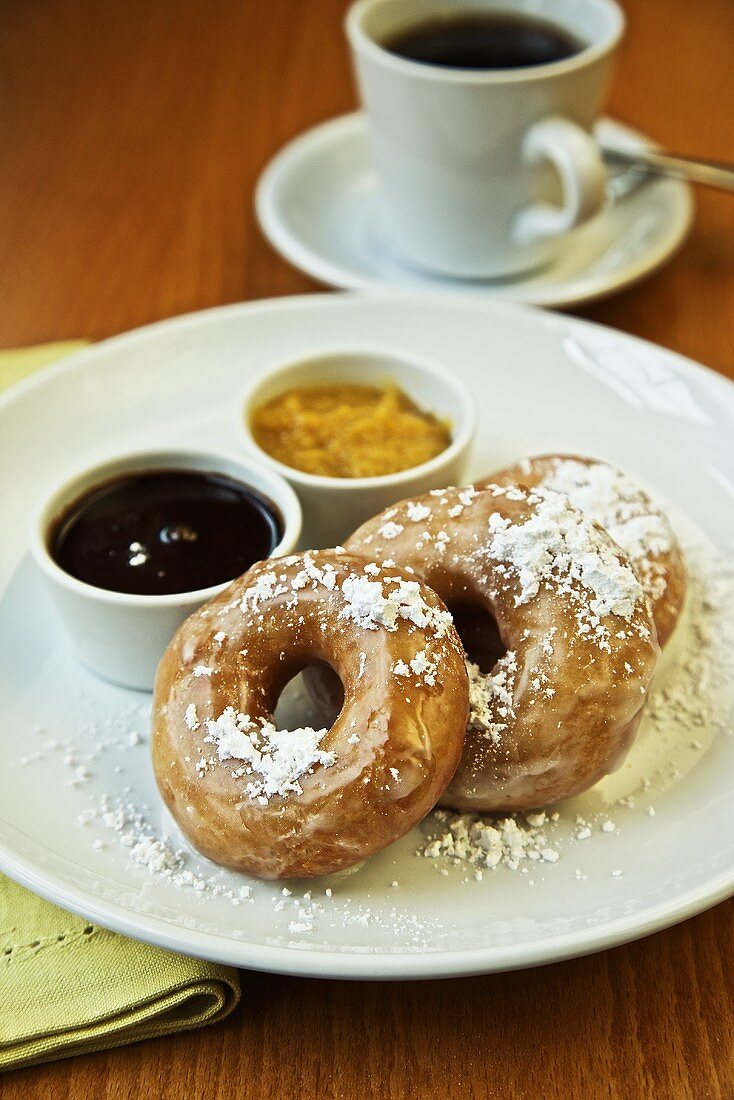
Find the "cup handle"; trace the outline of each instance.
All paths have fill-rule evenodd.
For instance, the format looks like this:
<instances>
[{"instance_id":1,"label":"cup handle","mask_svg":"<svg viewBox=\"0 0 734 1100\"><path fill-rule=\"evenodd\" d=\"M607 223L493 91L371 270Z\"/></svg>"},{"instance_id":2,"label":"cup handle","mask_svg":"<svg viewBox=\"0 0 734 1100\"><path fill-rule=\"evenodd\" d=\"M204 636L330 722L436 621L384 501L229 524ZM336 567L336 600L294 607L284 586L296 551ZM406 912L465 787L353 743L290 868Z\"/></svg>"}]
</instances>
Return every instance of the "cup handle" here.
<instances>
[{"instance_id":1,"label":"cup handle","mask_svg":"<svg viewBox=\"0 0 734 1100\"><path fill-rule=\"evenodd\" d=\"M606 171L597 142L578 125L562 117L548 117L533 125L524 136L522 154L526 163L535 164L545 160L550 162L559 175L562 187L563 205L537 204L528 207L519 214L515 222L514 231L518 243L528 243L561 235L589 220L602 209L606 201Z\"/></svg>"}]
</instances>

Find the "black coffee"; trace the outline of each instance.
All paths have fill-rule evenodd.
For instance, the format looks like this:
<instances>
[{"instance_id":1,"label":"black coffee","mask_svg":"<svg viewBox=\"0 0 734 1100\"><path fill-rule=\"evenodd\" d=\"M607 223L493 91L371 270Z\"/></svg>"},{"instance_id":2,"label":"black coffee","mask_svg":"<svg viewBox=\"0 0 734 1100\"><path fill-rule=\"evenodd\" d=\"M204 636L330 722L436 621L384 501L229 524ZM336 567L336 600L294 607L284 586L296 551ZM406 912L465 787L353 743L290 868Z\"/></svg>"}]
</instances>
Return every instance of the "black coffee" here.
<instances>
[{"instance_id":1,"label":"black coffee","mask_svg":"<svg viewBox=\"0 0 734 1100\"><path fill-rule=\"evenodd\" d=\"M410 60L426 64L461 69L506 69L542 65L563 60L580 52L585 44L567 31L549 22L520 15L488 12L484 14L468 14L428 20L401 31L381 44L389 51Z\"/></svg>"}]
</instances>

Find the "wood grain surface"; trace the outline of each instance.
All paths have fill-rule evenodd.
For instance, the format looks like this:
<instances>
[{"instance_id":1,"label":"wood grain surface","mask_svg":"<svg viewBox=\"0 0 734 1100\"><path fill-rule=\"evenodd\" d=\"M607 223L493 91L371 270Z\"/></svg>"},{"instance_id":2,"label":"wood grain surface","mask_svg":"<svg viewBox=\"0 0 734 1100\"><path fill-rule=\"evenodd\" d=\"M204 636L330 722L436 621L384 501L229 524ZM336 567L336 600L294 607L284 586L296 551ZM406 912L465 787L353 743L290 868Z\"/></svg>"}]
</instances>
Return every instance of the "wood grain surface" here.
<instances>
[{"instance_id":1,"label":"wood grain surface","mask_svg":"<svg viewBox=\"0 0 734 1100\"><path fill-rule=\"evenodd\" d=\"M296 132L353 107L354 98L341 28L345 0L6 0L0 7L0 347L81 336L97 339L155 319L221 303L310 291L316 286L276 257L259 234L252 212L253 186L268 157ZM336 983L243 974L243 1006L219 1028L10 1074L0 1084L3 1100L179 1097L299 1098L406 1097L473 1100L510 1097L734 1097L734 901L678 927L612 952L535 971L458 981L384 984ZM725 0L625 0L629 24L612 95L611 114L644 130L673 150L734 161L734 1ZM695 229L674 262L638 287L578 312L691 355L734 378L734 197L700 191Z\"/></svg>"}]
</instances>

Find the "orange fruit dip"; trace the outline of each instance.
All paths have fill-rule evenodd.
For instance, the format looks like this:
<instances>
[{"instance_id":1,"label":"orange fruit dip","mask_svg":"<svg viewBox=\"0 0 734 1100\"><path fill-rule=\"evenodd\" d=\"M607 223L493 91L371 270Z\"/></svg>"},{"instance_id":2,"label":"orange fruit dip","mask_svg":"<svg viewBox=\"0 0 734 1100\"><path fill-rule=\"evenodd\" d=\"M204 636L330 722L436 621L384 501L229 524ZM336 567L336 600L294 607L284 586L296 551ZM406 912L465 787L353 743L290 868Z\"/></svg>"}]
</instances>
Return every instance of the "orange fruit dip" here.
<instances>
[{"instance_id":1,"label":"orange fruit dip","mask_svg":"<svg viewBox=\"0 0 734 1100\"><path fill-rule=\"evenodd\" d=\"M393 473L417 466L441 453L452 441L448 425L433 414L420 408L397 385L372 386L353 384L320 384L292 388L265 402L251 415L250 428L256 442L267 454L284 464L310 474L342 478L374 477Z\"/></svg>"}]
</instances>

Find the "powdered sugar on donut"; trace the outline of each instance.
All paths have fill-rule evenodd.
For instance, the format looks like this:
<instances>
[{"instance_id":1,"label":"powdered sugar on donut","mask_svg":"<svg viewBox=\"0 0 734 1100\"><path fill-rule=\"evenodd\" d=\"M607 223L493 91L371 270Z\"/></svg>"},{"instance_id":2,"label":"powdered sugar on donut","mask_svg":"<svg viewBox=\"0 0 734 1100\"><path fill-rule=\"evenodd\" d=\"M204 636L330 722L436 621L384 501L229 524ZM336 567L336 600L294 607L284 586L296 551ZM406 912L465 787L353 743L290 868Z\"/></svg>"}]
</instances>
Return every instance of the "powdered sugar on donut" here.
<instances>
[{"instance_id":1,"label":"powdered sugar on donut","mask_svg":"<svg viewBox=\"0 0 734 1100\"><path fill-rule=\"evenodd\" d=\"M393 674L399 677L406 677L415 676L417 680L426 684L430 687L435 687L439 661L436 656L430 657L425 649L417 653L414 658L407 662L401 659L394 663L392 670Z\"/></svg>"},{"instance_id":2,"label":"powdered sugar on donut","mask_svg":"<svg viewBox=\"0 0 734 1100\"><path fill-rule=\"evenodd\" d=\"M655 559L670 553L674 545L674 536L667 519L644 493L625 474L606 463L599 462L587 463L572 459L553 459L552 467L540 483L541 487L565 494L574 506L605 528L613 539L631 558L646 593L654 600L661 598L667 588L665 568Z\"/></svg>"},{"instance_id":3,"label":"powdered sugar on donut","mask_svg":"<svg viewBox=\"0 0 734 1100\"><path fill-rule=\"evenodd\" d=\"M364 629L374 630L382 627L390 631L396 630L399 619L406 620L422 630L431 629L437 639L443 637L451 627L453 621L449 611L429 605L421 595L421 585L417 582L394 577L374 580L353 573L343 581L341 588L346 603L339 613L339 617L351 620Z\"/></svg>"},{"instance_id":4,"label":"powdered sugar on donut","mask_svg":"<svg viewBox=\"0 0 734 1100\"><path fill-rule=\"evenodd\" d=\"M245 591L241 599L241 604L243 611L248 607L254 608L261 602L273 599L276 595L285 590L284 586L278 585L277 576L273 570L260 575L254 584Z\"/></svg>"},{"instance_id":5,"label":"powdered sugar on donut","mask_svg":"<svg viewBox=\"0 0 734 1100\"><path fill-rule=\"evenodd\" d=\"M406 507L406 513L409 520L413 522L420 522L427 519L431 516L431 509L421 501L409 501Z\"/></svg>"},{"instance_id":6,"label":"powdered sugar on donut","mask_svg":"<svg viewBox=\"0 0 734 1100\"><path fill-rule=\"evenodd\" d=\"M522 523L516 523L497 512L489 517L490 540L485 551L490 558L509 565L521 584L521 592L514 598L517 605L525 604L536 596L542 585L549 584L577 600L581 596L593 618L614 614L629 622L644 599L641 585L631 567L624 563L589 520L580 518L579 513L561 493L544 490L529 495L526 500L535 507L533 514ZM512 491L490 486L494 495L504 495Z\"/></svg>"},{"instance_id":7,"label":"powdered sugar on donut","mask_svg":"<svg viewBox=\"0 0 734 1100\"><path fill-rule=\"evenodd\" d=\"M509 724L515 717L513 699L518 669L518 662L514 652L509 651L496 663L490 674L483 674L478 665L467 658L466 662L469 679L469 689L470 711L468 728L484 733L494 744L499 745Z\"/></svg>"},{"instance_id":8,"label":"powdered sugar on donut","mask_svg":"<svg viewBox=\"0 0 734 1100\"><path fill-rule=\"evenodd\" d=\"M312 557L306 553L303 560L304 568L298 572L291 582L291 588L297 591L311 583L314 588L320 584L332 591L336 585L336 573L332 564L326 563L323 568L318 567Z\"/></svg>"},{"instance_id":9,"label":"powdered sugar on donut","mask_svg":"<svg viewBox=\"0 0 734 1100\"><path fill-rule=\"evenodd\" d=\"M253 777L246 787L246 794L264 804L273 796L304 793L300 781L306 774L311 774L316 766L330 767L337 761L334 753L321 750L319 746L329 729L317 730L307 727L290 730L277 730L273 723L264 719L254 720L230 706L217 718L206 720L207 735L204 741L215 745L219 762L232 760L244 762L235 774Z\"/></svg>"},{"instance_id":10,"label":"powdered sugar on donut","mask_svg":"<svg viewBox=\"0 0 734 1100\"><path fill-rule=\"evenodd\" d=\"M379 532L383 538L390 540L396 538L403 532L404 528L403 526L392 521L388 521L381 527Z\"/></svg>"}]
</instances>

